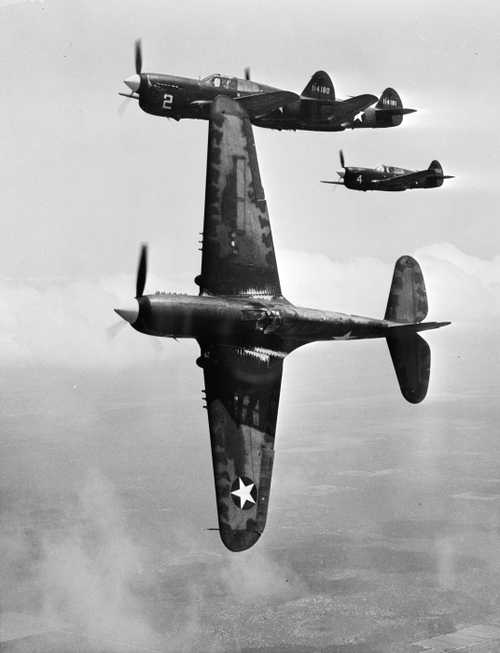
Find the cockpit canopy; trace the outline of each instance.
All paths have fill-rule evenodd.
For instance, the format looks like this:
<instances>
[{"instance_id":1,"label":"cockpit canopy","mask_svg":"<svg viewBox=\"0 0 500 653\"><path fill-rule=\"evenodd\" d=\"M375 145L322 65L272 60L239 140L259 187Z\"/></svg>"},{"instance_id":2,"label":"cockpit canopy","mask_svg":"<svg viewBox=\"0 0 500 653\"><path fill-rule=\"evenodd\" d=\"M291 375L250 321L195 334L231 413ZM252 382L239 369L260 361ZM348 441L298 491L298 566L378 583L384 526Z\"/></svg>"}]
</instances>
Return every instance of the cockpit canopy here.
<instances>
[{"instance_id":1,"label":"cockpit canopy","mask_svg":"<svg viewBox=\"0 0 500 653\"><path fill-rule=\"evenodd\" d=\"M394 166L383 165L379 165L379 166L375 168L376 171L387 174L404 174L405 170L402 169Z\"/></svg>"},{"instance_id":2,"label":"cockpit canopy","mask_svg":"<svg viewBox=\"0 0 500 653\"><path fill-rule=\"evenodd\" d=\"M258 84L250 80L235 78L237 77L229 77L216 73L217 74L212 74L202 79L202 83L218 88L246 93L254 93L259 92L260 89Z\"/></svg>"}]
</instances>

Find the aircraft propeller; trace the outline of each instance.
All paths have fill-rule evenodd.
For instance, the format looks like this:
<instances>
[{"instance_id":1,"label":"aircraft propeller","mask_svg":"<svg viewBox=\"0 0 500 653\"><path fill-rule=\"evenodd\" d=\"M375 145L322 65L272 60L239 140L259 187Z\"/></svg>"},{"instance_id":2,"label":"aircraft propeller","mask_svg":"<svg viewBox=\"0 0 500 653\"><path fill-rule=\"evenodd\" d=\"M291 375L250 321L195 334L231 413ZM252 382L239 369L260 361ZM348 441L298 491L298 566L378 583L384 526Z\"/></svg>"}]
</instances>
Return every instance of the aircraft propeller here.
<instances>
[{"instance_id":1,"label":"aircraft propeller","mask_svg":"<svg viewBox=\"0 0 500 653\"><path fill-rule=\"evenodd\" d=\"M135 296L137 300L143 295L147 274L147 245L143 243L141 250L137 272L136 283L136 294Z\"/></svg>"},{"instance_id":2,"label":"aircraft propeller","mask_svg":"<svg viewBox=\"0 0 500 653\"><path fill-rule=\"evenodd\" d=\"M126 308L114 309L117 314L124 320L132 324L137 320L139 313L139 301L143 296L147 275L147 244L142 244L137 271L136 282L136 289L135 300L129 304Z\"/></svg>"},{"instance_id":3,"label":"aircraft propeller","mask_svg":"<svg viewBox=\"0 0 500 653\"><path fill-rule=\"evenodd\" d=\"M142 71L142 48L141 39L137 39L135 42L135 65L136 75L140 75Z\"/></svg>"},{"instance_id":4,"label":"aircraft propeller","mask_svg":"<svg viewBox=\"0 0 500 653\"><path fill-rule=\"evenodd\" d=\"M321 180L320 179L321 183L326 183L334 185L345 185L345 179L346 170L344 154L342 149L340 149L339 152L340 163L343 170L337 172L338 176L342 181Z\"/></svg>"},{"instance_id":5,"label":"aircraft propeller","mask_svg":"<svg viewBox=\"0 0 500 653\"><path fill-rule=\"evenodd\" d=\"M106 328L106 335L108 340L114 340L119 333L122 329L122 328L126 326L126 322L122 319L118 322L114 323Z\"/></svg>"},{"instance_id":6,"label":"aircraft propeller","mask_svg":"<svg viewBox=\"0 0 500 653\"><path fill-rule=\"evenodd\" d=\"M344 179L346 170L344 154L342 149L340 149L339 152L340 164L343 170L341 171L337 171L337 173L341 179Z\"/></svg>"},{"instance_id":7,"label":"aircraft propeller","mask_svg":"<svg viewBox=\"0 0 500 653\"><path fill-rule=\"evenodd\" d=\"M125 85L131 90L131 94L119 93L128 98L138 98L139 90L141 84L142 62L142 49L141 40L137 39L134 46L135 52L135 74L134 74L123 80Z\"/></svg>"}]
</instances>

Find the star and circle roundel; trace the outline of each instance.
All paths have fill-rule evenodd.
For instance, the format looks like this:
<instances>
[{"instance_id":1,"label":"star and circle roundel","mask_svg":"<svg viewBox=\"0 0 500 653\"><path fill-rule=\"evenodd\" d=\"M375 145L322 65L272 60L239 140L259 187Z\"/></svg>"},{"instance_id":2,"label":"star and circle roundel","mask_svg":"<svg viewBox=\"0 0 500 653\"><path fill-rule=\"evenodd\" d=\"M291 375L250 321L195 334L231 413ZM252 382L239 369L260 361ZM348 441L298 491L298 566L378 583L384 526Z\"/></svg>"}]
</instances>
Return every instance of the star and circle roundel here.
<instances>
[{"instance_id":1,"label":"star and circle roundel","mask_svg":"<svg viewBox=\"0 0 500 653\"><path fill-rule=\"evenodd\" d=\"M248 510L256 503L257 495L257 488L253 481L249 477L243 476L241 477L237 477L232 484L230 493L233 501L237 507L243 510Z\"/></svg>"}]
</instances>

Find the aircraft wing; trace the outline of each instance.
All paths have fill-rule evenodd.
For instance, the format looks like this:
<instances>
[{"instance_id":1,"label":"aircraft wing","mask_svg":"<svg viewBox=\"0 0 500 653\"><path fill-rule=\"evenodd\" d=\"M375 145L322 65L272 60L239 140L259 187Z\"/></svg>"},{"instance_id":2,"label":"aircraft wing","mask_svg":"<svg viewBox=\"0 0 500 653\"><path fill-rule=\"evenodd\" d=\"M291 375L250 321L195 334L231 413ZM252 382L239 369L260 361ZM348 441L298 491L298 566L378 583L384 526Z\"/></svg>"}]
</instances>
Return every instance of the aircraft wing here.
<instances>
[{"instance_id":1,"label":"aircraft wing","mask_svg":"<svg viewBox=\"0 0 500 653\"><path fill-rule=\"evenodd\" d=\"M371 183L381 188L391 190L410 188L416 185L420 182L424 182L429 178L435 178L436 174L431 170L424 170L384 179L374 179Z\"/></svg>"},{"instance_id":2,"label":"aircraft wing","mask_svg":"<svg viewBox=\"0 0 500 653\"><path fill-rule=\"evenodd\" d=\"M211 442L220 536L225 546L232 551L243 551L254 545L262 533L265 526L269 499L274 450L274 440L280 392L284 353L270 351L252 347L247 348L225 345L211 345L200 342L201 353L200 364L204 368L205 389Z\"/></svg>"},{"instance_id":3,"label":"aircraft wing","mask_svg":"<svg viewBox=\"0 0 500 653\"><path fill-rule=\"evenodd\" d=\"M336 101L332 106L332 111L331 115L328 119L335 122L344 123L344 122L349 123L355 119L356 115L365 110L377 101L377 97L370 94L364 94L341 101Z\"/></svg>"},{"instance_id":4,"label":"aircraft wing","mask_svg":"<svg viewBox=\"0 0 500 653\"><path fill-rule=\"evenodd\" d=\"M201 273L195 280L200 288L200 294L256 296L281 296L281 291L266 201L260 177L252 129L248 115L238 102L224 96L218 96L211 106L208 139L207 171L202 251Z\"/></svg>"},{"instance_id":5,"label":"aircraft wing","mask_svg":"<svg viewBox=\"0 0 500 653\"><path fill-rule=\"evenodd\" d=\"M283 106L285 106L299 99L299 95L293 92L285 91L272 91L268 92L261 92L236 98L236 101L243 106L251 118L256 119L264 116Z\"/></svg>"}]
</instances>

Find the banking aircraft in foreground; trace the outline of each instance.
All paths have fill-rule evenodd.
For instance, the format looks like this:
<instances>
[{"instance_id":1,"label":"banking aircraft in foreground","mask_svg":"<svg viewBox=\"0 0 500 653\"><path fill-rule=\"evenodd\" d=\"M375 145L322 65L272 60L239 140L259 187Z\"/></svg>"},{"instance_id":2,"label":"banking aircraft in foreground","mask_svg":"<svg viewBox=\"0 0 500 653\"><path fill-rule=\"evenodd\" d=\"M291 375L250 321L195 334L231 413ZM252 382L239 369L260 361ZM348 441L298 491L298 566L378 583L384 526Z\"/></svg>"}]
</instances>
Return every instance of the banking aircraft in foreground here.
<instances>
[{"instance_id":1,"label":"banking aircraft in foreground","mask_svg":"<svg viewBox=\"0 0 500 653\"><path fill-rule=\"evenodd\" d=\"M217 96L224 95L232 98L245 109L254 125L280 130L340 131L347 129L390 127L400 125L404 116L416 110L404 108L398 93L392 88L385 89L380 98L371 94L363 94L343 100L336 99L334 86L329 75L323 71L316 71L301 94L258 83L252 80L247 68L244 79L216 74L200 79L196 79L164 74L142 72L142 49L138 40L135 46L135 63L136 73L124 80L130 91L121 95L138 100L140 106L145 112L178 120L185 118L198 119L209 119L211 105Z\"/></svg>"},{"instance_id":2,"label":"banking aircraft in foreground","mask_svg":"<svg viewBox=\"0 0 500 653\"><path fill-rule=\"evenodd\" d=\"M194 279L200 290L197 296L162 293L144 295L147 271L147 248L143 246L138 267L135 298L129 307L114 310L138 332L153 336L197 339L201 353L196 362L203 370L212 452L220 535L225 546L234 552L248 549L258 540L265 527L270 492L275 433L284 357L299 347L311 342L378 338L386 339L403 396L411 403L419 403L426 395L430 370L430 348L417 332L444 326L449 322L423 322L427 314L427 300L423 277L418 263L411 256L402 256L396 263L384 319L377 319L295 306L282 296L266 202L260 177L252 128L247 114L238 101L219 95L211 105L210 114L201 273Z\"/></svg>"},{"instance_id":3,"label":"banking aircraft in foreground","mask_svg":"<svg viewBox=\"0 0 500 653\"><path fill-rule=\"evenodd\" d=\"M441 164L437 160L433 160L427 169L416 171L385 165L373 168L345 166L344 152L340 150L340 163L343 170L337 172L341 181L320 180L323 183L340 185L350 189L364 191L401 191L418 188L434 188L442 186L443 180L454 178L450 175L444 175Z\"/></svg>"}]
</instances>

